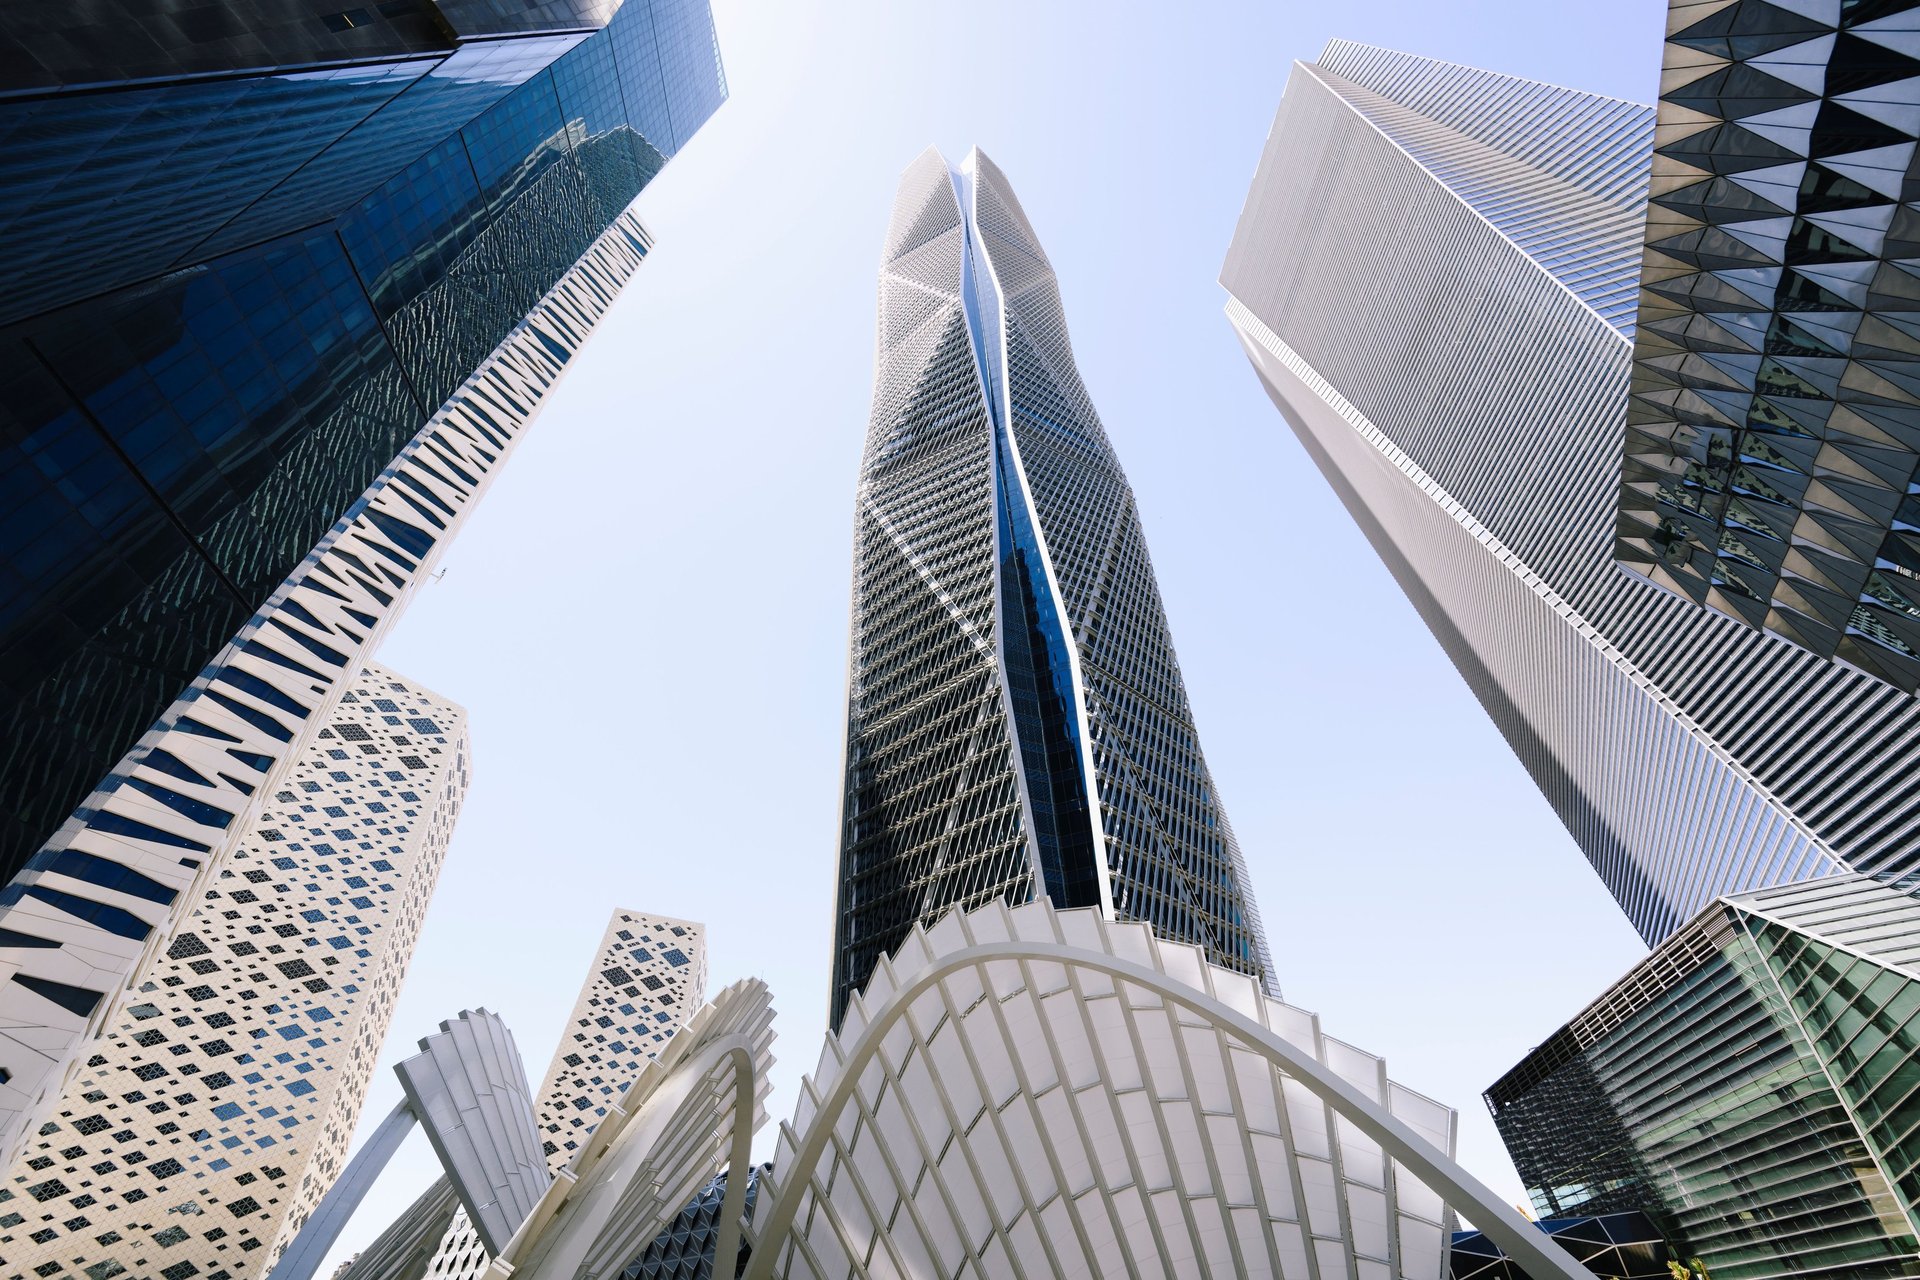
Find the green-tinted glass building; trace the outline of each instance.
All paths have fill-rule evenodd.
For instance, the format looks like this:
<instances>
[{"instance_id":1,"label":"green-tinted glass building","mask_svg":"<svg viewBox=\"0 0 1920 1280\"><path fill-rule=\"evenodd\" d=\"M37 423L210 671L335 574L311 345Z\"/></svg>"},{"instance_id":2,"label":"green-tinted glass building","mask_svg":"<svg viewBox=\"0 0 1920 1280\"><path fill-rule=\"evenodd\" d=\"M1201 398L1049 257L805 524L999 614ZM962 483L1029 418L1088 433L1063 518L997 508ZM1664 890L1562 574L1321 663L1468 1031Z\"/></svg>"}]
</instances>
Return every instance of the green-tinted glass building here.
<instances>
[{"instance_id":1,"label":"green-tinted glass building","mask_svg":"<svg viewBox=\"0 0 1920 1280\"><path fill-rule=\"evenodd\" d=\"M1554 1217L1643 1209L1717 1280L1787 1276L1920 1277L1920 914L1920 900L1867 877L1842 876L1718 899L1489 1089L1486 1100L1540 1215Z\"/></svg>"}]
</instances>

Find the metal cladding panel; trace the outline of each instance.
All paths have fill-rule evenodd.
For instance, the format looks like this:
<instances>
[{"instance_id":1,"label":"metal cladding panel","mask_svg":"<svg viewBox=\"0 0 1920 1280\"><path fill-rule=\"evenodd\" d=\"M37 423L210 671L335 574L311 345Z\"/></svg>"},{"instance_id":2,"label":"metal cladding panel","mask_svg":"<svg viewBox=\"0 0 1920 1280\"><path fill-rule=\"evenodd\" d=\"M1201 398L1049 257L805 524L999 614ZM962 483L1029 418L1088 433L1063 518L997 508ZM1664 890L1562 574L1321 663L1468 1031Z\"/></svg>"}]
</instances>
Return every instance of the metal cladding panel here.
<instances>
[{"instance_id":1,"label":"metal cladding panel","mask_svg":"<svg viewBox=\"0 0 1920 1280\"><path fill-rule=\"evenodd\" d=\"M1131 491L1074 365L1054 274L1003 172L976 150L957 172L930 148L902 176L883 253L874 398L857 497L854 600L833 1017L909 930L951 909L1045 895L1058 906L1098 905L1205 948L1215 962L1270 980L1270 961L1244 864L1201 753Z\"/></svg>"},{"instance_id":2,"label":"metal cladding panel","mask_svg":"<svg viewBox=\"0 0 1920 1280\"><path fill-rule=\"evenodd\" d=\"M1847 948L1884 964L1920 975L1920 900L1913 897L1910 883L1894 888L1876 879L1857 875L1840 875L1738 895L1732 901L1743 910Z\"/></svg>"},{"instance_id":3,"label":"metal cladding panel","mask_svg":"<svg viewBox=\"0 0 1920 1280\"><path fill-rule=\"evenodd\" d=\"M491 1253L500 1251L551 1183L536 1129L531 1092L514 1038L499 1017L484 1010L462 1012L457 1020L441 1023L441 1033L420 1040L422 1053L395 1065L396 1073L469 1218Z\"/></svg>"},{"instance_id":4,"label":"metal cladding panel","mask_svg":"<svg viewBox=\"0 0 1920 1280\"><path fill-rule=\"evenodd\" d=\"M1709 612L1620 570L1612 555L1630 342L1589 297L1525 249L1447 178L1385 132L1352 84L1379 98L1428 78L1365 68L1429 60L1335 45L1327 56L1339 73L1304 64L1292 76L1223 273L1231 317L1277 403L1643 936L1657 942L1717 895L1844 869L1900 874L1920 863L1920 714L1893 688ZM1487 90L1510 79L1462 70L1446 81L1477 111L1560 110L1528 127L1632 150L1642 136L1626 126L1595 131L1582 95L1539 98ZM1565 184L1571 208L1612 209L1626 196L1605 181ZM1608 212L1589 260L1618 262L1598 246L1630 229ZM1490 124L1455 130L1479 146L1502 135Z\"/></svg>"},{"instance_id":5,"label":"metal cladding panel","mask_svg":"<svg viewBox=\"0 0 1920 1280\"><path fill-rule=\"evenodd\" d=\"M1913 483L1920 458L1920 9L1912 2L1816 5L1748 0L1727 6L1677 0L1670 13L1639 299L1640 319L1621 482L1617 554L1624 565L1702 605L1868 671L1909 693L1920 687L1920 510Z\"/></svg>"},{"instance_id":6,"label":"metal cladding panel","mask_svg":"<svg viewBox=\"0 0 1920 1280\"><path fill-rule=\"evenodd\" d=\"M1614 325L1631 334L1636 300L1637 232L1644 215L1647 180L1645 157L1653 137L1653 114L1642 105L1336 40L1316 65L1344 99L1490 223Z\"/></svg>"}]
</instances>

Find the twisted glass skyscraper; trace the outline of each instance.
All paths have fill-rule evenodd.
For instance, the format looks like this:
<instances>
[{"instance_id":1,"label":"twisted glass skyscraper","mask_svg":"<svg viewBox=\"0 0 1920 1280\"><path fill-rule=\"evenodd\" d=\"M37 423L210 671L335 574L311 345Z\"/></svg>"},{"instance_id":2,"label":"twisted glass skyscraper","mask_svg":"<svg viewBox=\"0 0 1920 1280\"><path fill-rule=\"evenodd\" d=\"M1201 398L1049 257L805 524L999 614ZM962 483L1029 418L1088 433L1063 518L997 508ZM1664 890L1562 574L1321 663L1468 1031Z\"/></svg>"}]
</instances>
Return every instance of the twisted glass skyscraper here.
<instances>
[{"instance_id":1,"label":"twisted glass skyscraper","mask_svg":"<svg viewBox=\"0 0 1920 1280\"><path fill-rule=\"evenodd\" d=\"M1074 366L1054 273L1004 175L976 149L957 171L929 148L902 175L882 260L875 389L857 499L853 625L832 1018L911 928L953 907L1045 897L1060 907L1096 906L1200 947L1215 963L1269 980L1270 962L1242 860L1201 753L1130 488Z\"/></svg>"}]
</instances>

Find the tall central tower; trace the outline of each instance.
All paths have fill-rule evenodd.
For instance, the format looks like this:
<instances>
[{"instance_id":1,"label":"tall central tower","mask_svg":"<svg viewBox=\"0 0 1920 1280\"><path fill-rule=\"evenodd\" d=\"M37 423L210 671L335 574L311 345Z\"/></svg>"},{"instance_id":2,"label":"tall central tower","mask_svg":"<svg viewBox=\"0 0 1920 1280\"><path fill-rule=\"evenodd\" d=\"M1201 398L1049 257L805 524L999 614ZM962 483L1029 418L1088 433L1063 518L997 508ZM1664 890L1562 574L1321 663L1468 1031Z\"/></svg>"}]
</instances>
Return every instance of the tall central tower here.
<instances>
[{"instance_id":1,"label":"tall central tower","mask_svg":"<svg viewBox=\"0 0 1920 1280\"><path fill-rule=\"evenodd\" d=\"M1055 275L1003 173L976 148L957 170L931 147L902 175L881 266L875 388L857 495L852 639L832 1020L910 929L953 908L1047 896L1057 907L1097 907L1203 949L1214 962L1271 981L1268 953L1243 862L1201 752L1130 487L1073 363Z\"/></svg>"}]
</instances>

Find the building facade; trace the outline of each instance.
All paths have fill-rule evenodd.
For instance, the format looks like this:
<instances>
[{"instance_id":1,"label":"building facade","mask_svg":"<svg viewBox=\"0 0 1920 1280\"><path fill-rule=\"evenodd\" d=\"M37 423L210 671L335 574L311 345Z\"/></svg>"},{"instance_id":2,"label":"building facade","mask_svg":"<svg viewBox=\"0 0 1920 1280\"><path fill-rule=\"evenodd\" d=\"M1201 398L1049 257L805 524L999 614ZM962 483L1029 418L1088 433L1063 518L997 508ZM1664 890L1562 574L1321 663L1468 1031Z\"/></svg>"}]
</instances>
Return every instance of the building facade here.
<instances>
[{"instance_id":1,"label":"building facade","mask_svg":"<svg viewBox=\"0 0 1920 1280\"><path fill-rule=\"evenodd\" d=\"M551 1062L534 1098L535 1115L549 1171L556 1176L573 1161L583 1143L644 1067L704 1002L708 977L704 925L653 914L616 910L598 947ZM478 1280L492 1260L463 1209L456 1207L424 1275L427 1280Z\"/></svg>"},{"instance_id":2,"label":"building facade","mask_svg":"<svg viewBox=\"0 0 1920 1280\"><path fill-rule=\"evenodd\" d=\"M112 1276L249 1280L265 1275L340 1172L471 775L465 712L452 703L369 663L342 696L219 873L193 901L163 955L139 974L129 1002L117 1013L0 1189L0 1275L98 1280Z\"/></svg>"},{"instance_id":3,"label":"building facade","mask_svg":"<svg viewBox=\"0 0 1920 1280\"><path fill-rule=\"evenodd\" d=\"M1678 928L1718 895L1845 870L1905 875L1920 863L1920 708L1895 688L1685 600L1621 569L1615 558L1623 416L1627 403L1654 113L1646 107L1384 50L1335 41L1317 62L1295 66L1224 268L1229 317L1264 386L1635 926L1651 945Z\"/></svg>"},{"instance_id":4,"label":"building facade","mask_svg":"<svg viewBox=\"0 0 1920 1280\"><path fill-rule=\"evenodd\" d=\"M1906 1277L1920 1270L1920 912L1920 901L1867 877L1845 875L1728 897L1709 907L1487 1090L1487 1103L1539 1213L1546 1218L1645 1210L1679 1250L1717 1280L1791 1276Z\"/></svg>"},{"instance_id":5,"label":"building facade","mask_svg":"<svg viewBox=\"0 0 1920 1280\"><path fill-rule=\"evenodd\" d=\"M1729 6L1673 5L1658 114L1620 502L1618 556L1627 566L1694 601L1877 675L1909 693L1920 684L1920 500L1912 495L1920 444L1920 210L1913 185L1920 176L1920 62L1912 3L1826 7L1758 3Z\"/></svg>"},{"instance_id":6,"label":"building facade","mask_svg":"<svg viewBox=\"0 0 1920 1280\"><path fill-rule=\"evenodd\" d=\"M547 0L532 7L453 0L339 8L292 0L237 9L124 0L90 10L87 24L22 17L0 39L0 138L0 251L12 284L0 306L0 565L0 712L12 728L0 749L0 878L18 873L431 419L613 225L636 194L723 100L725 88L705 0Z\"/></svg>"},{"instance_id":7,"label":"building facade","mask_svg":"<svg viewBox=\"0 0 1920 1280\"><path fill-rule=\"evenodd\" d=\"M296 567L263 607L182 692L101 785L0 894L0 1159L10 1162L48 1114L88 1044L128 1001L128 984L143 967L157 963L184 909L221 869L367 658L419 588L605 310L642 261L649 240L629 211L577 262ZM129 893L128 882L159 886Z\"/></svg>"},{"instance_id":8,"label":"building facade","mask_svg":"<svg viewBox=\"0 0 1920 1280\"><path fill-rule=\"evenodd\" d=\"M1131 491L1074 365L1055 276L1005 176L976 149L958 171L929 148L902 174L882 259L875 387L857 495L853 618L832 1018L911 928L952 908L1044 897L1061 907L1098 906L1204 948L1217 963L1269 980L1270 963L1244 864L1201 752Z\"/></svg>"},{"instance_id":9,"label":"building facade","mask_svg":"<svg viewBox=\"0 0 1920 1280\"><path fill-rule=\"evenodd\" d=\"M719 1225L730 1171L722 1171L690 1202L638 1259L621 1271L618 1280L710 1280L716 1272L715 1250L719 1240ZM744 1220L751 1222L760 1180L770 1169L770 1165L758 1165L748 1169L744 1205ZM734 1269L718 1268L721 1280L733 1280L750 1256L751 1249L743 1243L736 1253Z\"/></svg>"}]
</instances>

